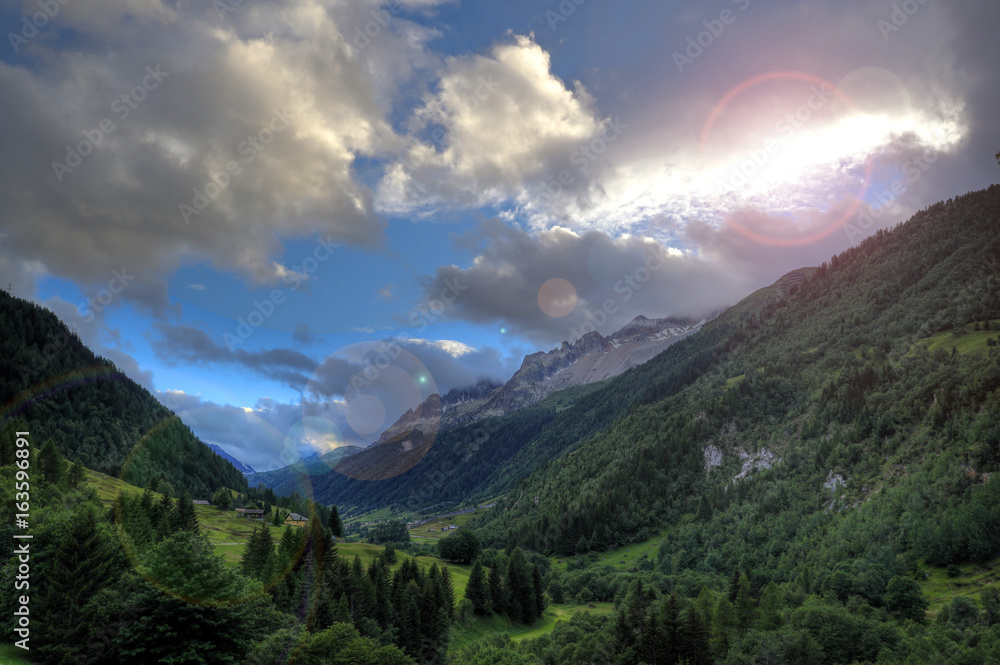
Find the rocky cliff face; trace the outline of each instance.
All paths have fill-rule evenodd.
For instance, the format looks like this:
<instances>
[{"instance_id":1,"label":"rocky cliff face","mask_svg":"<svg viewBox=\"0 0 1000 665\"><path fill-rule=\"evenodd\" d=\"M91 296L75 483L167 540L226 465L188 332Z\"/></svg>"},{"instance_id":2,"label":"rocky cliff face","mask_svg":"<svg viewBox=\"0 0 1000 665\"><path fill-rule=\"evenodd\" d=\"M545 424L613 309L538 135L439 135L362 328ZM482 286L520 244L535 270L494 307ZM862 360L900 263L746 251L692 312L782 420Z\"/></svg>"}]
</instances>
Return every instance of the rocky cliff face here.
<instances>
[{"instance_id":1,"label":"rocky cliff face","mask_svg":"<svg viewBox=\"0 0 1000 665\"><path fill-rule=\"evenodd\" d=\"M640 315L618 331L607 337L595 331L587 333L574 342L564 341L560 347L526 356L520 369L502 386L486 380L468 388L451 390L443 399L434 394L415 409L407 412L379 438L376 444L388 442L416 429L432 435L440 428L466 424L489 417L503 415L532 405L557 391L610 378L649 360L675 342L700 328L705 320L675 319L650 319Z\"/></svg>"}]
</instances>

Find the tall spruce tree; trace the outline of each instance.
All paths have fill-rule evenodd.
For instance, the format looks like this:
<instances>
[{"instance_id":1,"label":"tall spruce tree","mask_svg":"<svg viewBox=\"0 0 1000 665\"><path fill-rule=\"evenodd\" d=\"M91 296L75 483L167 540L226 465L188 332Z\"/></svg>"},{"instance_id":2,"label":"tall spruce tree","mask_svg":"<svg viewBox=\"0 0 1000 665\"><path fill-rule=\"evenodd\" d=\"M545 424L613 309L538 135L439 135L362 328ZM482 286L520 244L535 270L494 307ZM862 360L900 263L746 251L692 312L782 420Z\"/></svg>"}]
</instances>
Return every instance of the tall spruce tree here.
<instances>
[{"instance_id":1,"label":"tall spruce tree","mask_svg":"<svg viewBox=\"0 0 1000 665\"><path fill-rule=\"evenodd\" d=\"M335 505L331 505L330 514L327 522L327 526L334 538L343 538L343 526L339 514L338 507Z\"/></svg>"},{"instance_id":2,"label":"tall spruce tree","mask_svg":"<svg viewBox=\"0 0 1000 665\"><path fill-rule=\"evenodd\" d=\"M472 603L473 610L477 615L484 616L490 613L489 592L486 583L486 578L481 563L477 560L474 565L467 584L464 597Z\"/></svg>"},{"instance_id":3,"label":"tall spruce tree","mask_svg":"<svg viewBox=\"0 0 1000 665\"><path fill-rule=\"evenodd\" d=\"M171 526L173 531L197 531L199 526L193 502L189 493L185 492L185 494L178 500L177 505L173 512L171 520Z\"/></svg>"}]
</instances>

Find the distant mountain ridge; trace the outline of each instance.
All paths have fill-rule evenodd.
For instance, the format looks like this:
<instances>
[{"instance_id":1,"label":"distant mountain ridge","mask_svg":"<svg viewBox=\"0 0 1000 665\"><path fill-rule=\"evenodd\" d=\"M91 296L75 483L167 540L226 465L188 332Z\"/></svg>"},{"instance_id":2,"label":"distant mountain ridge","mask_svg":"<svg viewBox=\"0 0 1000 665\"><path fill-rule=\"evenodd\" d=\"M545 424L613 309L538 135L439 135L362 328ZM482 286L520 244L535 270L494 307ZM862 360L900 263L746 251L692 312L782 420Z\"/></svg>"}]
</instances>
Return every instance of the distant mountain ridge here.
<instances>
[{"instance_id":1,"label":"distant mountain ridge","mask_svg":"<svg viewBox=\"0 0 1000 665\"><path fill-rule=\"evenodd\" d=\"M640 315L614 333L606 337L595 331L588 332L574 342L564 341L560 347L530 354L524 358L518 371L503 385L484 380L471 387L451 390L443 399L435 393L414 409L409 410L395 423L381 435L376 444L394 440L414 430L429 434L434 430L468 424L490 417L506 415L540 402L549 395L564 389L593 383L613 377L647 361L677 341L699 329L706 321L681 318L650 319Z\"/></svg>"},{"instance_id":2,"label":"distant mountain ridge","mask_svg":"<svg viewBox=\"0 0 1000 665\"><path fill-rule=\"evenodd\" d=\"M318 498L322 496L327 485L341 482L352 483L395 476L399 469L409 469L423 458L437 439L448 433L499 417L507 417L533 407L555 393L571 389L580 389L618 376L630 369L646 362L670 346L700 329L707 321L682 318L651 319L640 315L614 333L606 337L597 332L589 332L573 342L565 341L558 347L526 356L517 372L503 386L487 379L474 385L449 391L443 398L436 393L416 407L407 411L370 446L326 469L336 468L339 473L324 473L324 468L308 471ZM283 469L249 477L250 484L263 483L280 493L291 491L303 470L297 463Z\"/></svg>"},{"instance_id":3,"label":"distant mountain ridge","mask_svg":"<svg viewBox=\"0 0 1000 665\"><path fill-rule=\"evenodd\" d=\"M215 444L206 444L211 450L224 459L228 461L239 471L245 476L252 474L256 472L251 466L247 465L228 453L219 446Z\"/></svg>"},{"instance_id":4,"label":"distant mountain ridge","mask_svg":"<svg viewBox=\"0 0 1000 665\"><path fill-rule=\"evenodd\" d=\"M250 486L255 487L260 484L273 489L280 496L286 496L299 489L299 476L304 475L313 476L328 473L343 460L364 450L360 447L351 445L342 446L323 454L316 454L303 458L288 466L273 470L260 472L253 471L247 475L247 480Z\"/></svg>"},{"instance_id":5,"label":"distant mountain ridge","mask_svg":"<svg viewBox=\"0 0 1000 665\"><path fill-rule=\"evenodd\" d=\"M644 363L677 341L699 329L706 321L676 318L651 319L639 315L624 327L607 337L595 331L588 332L575 342L564 341L561 346L546 352L536 352L525 357L520 368L505 385L489 398L483 407L460 421L464 423L488 417L506 415L539 402L549 395L564 389L589 384L617 376L631 368Z\"/></svg>"}]
</instances>

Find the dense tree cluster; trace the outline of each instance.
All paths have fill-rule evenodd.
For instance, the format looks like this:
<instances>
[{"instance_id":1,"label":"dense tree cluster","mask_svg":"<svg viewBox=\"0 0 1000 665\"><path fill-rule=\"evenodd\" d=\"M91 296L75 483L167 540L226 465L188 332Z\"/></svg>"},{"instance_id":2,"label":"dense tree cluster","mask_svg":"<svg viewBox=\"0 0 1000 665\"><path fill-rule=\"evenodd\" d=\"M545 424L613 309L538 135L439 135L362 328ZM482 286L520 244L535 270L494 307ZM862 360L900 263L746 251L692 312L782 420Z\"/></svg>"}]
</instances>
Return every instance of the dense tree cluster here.
<instances>
[{"instance_id":1,"label":"dense tree cluster","mask_svg":"<svg viewBox=\"0 0 1000 665\"><path fill-rule=\"evenodd\" d=\"M516 623L531 625L541 617L547 605L542 575L538 563L530 566L521 548L515 548L509 557L499 556L494 559L487 575L481 562L477 560L471 572L465 595L476 615L487 616L495 613L504 615Z\"/></svg>"},{"instance_id":2,"label":"dense tree cluster","mask_svg":"<svg viewBox=\"0 0 1000 665\"><path fill-rule=\"evenodd\" d=\"M478 536L471 529L464 529L438 540L438 552L440 557L445 560L457 563L466 564L473 562L479 555L481 546Z\"/></svg>"}]
</instances>

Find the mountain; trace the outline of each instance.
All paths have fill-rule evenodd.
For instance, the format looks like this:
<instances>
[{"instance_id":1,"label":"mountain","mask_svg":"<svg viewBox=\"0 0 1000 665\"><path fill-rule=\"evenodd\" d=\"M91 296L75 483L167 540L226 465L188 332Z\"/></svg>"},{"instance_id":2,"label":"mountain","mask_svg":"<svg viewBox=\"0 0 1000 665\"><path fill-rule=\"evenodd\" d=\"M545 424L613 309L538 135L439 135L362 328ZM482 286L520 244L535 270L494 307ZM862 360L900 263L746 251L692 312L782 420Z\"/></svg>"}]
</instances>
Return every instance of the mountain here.
<instances>
[{"instance_id":1,"label":"mountain","mask_svg":"<svg viewBox=\"0 0 1000 665\"><path fill-rule=\"evenodd\" d=\"M415 409L410 410L382 434L377 444L398 438L408 432L420 430L427 434L434 430L472 423L486 418L506 415L535 404L552 394L568 388L595 383L618 375L630 368L645 362L672 344L699 329L706 322L683 319L650 319L641 315L607 338L595 331L584 334L575 342L564 341L561 346L546 352L536 352L525 357L519 370L502 386L486 381L461 389L453 389L443 398L433 394Z\"/></svg>"},{"instance_id":2,"label":"mountain","mask_svg":"<svg viewBox=\"0 0 1000 665\"><path fill-rule=\"evenodd\" d=\"M113 363L92 353L50 310L0 291L0 397L5 426L19 421L39 446L51 438L67 459L141 487L162 479L175 490L191 492L192 497L208 499L217 488L224 486L236 489L247 488L245 477L230 463L201 443L174 413L162 405L153 395L122 373Z\"/></svg>"},{"instance_id":3,"label":"mountain","mask_svg":"<svg viewBox=\"0 0 1000 665\"><path fill-rule=\"evenodd\" d=\"M224 459L228 461L239 471L246 476L257 472L253 468L243 463L229 454L219 446L215 444L206 444L211 450Z\"/></svg>"},{"instance_id":4,"label":"mountain","mask_svg":"<svg viewBox=\"0 0 1000 665\"><path fill-rule=\"evenodd\" d=\"M650 319L640 316L608 337L590 331L575 342L565 342L558 348L525 356L520 369L503 386L487 381L447 393L443 398L435 394L400 417L373 445L339 464L329 477L312 477L313 488L319 501L348 501L351 505L377 489L370 488L349 498L331 488L343 485L354 488L354 482L376 481L393 486L395 476L403 476L403 486L411 475L427 473L438 463L436 451L427 462L422 460L440 438L460 446L467 429L451 435L452 430L470 427L481 421L510 415L535 405L552 395L571 388L579 388L612 378L646 361L671 345L698 330L705 322L686 319ZM250 479L252 485L261 482L278 492L293 487L295 474L270 472L274 475L257 474ZM499 455L516 452L507 445L495 451ZM547 413L556 409L556 401L541 410ZM455 465L449 460L446 469Z\"/></svg>"},{"instance_id":5,"label":"mountain","mask_svg":"<svg viewBox=\"0 0 1000 665\"><path fill-rule=\"evenodd\" d=\"M575 342L563 342L559 348L526 356L521 367L504 386L487 400L482 406L458 422L469 422L486 417L505 415L537 403L552 393L572 387L585 385L613 377L647 361L680 339L699 329L705 322L682 319L650 319L641 315L607 338L595 331L588 332Z\"/></svg>"},{"instance_id":6,"label":"mountain","mask_svg":"<svg viewBox=\"0 0 1000 665\"><path fill-rule=\"evenodd\" d=\"M732 308L631 374L645 374L651 388L563 454L511 481L506 497L473 525L491 544L568 555L643 540L668 530L660 553L663 571L698 570L699 574L727 576L735 569L745 570L758 590L771 579L790 580L806 571L815 584L846 584L843 598L854 592L877 604L889 576L915 572L905 562L925 561L934 565L983 564L1000 555L1000 505L1000 308L1000 185L931 206L892 230L880 231L814 270L799 272ZM602 399L629 398L620 385Z\"/></svg>"},{"instance_id":7,"label":"mountain","mask_svg":"<svg viewBox=\"0 0 1000 665\"><path fill-rule=\"evenodd\" d=\"M301 476L312 476L330 472L334 468L343 460L363 450L357 446L348 445L339 447L322 455L316 454L301 459L291 465L275 470L263 472L256 472L252 470L247 476L247 482L252 488L261 485L273 489L278 496L290 496L292 492L301 490Z\"/></svg>"},{"instance_id":8,"label":"mountain","mask_svg":"<svg viewBox=\"0 0 1000 665\"><path fill-rule=\"evenodd\" d=\"M637 401L648 401L689 381L707 361L713 345L722 340L718 325L705 334L695 332L707 326L700 321L652 320L641 317L609 337L591 337L526 359L521 372L500 388L479 387L459 399L446 397L442 402L443 415L436 427L427 427L427 413L436 410L433 397L404 418L374 445L339 465L335 471L309 478L315 498L322 503L335 503L349 514L387 506L418 509L432 504L469 502L490 499L509 490L519 479L571 450L624 414ZM659 343L678 351L684 362L672 363L664 372L663 353L614 377L562 389L506 415L481 416L484 407L499 395L516 393L517 387L528 383L531 369L546 364L566 370L570 358L589 367L620 369ZM770 301L781 295L780 289L758 293L743 302ZM544 376L556 376L560 370L555 369ZM595 373L581 372L583 378Z\"/></svg>"}]
</instances>

